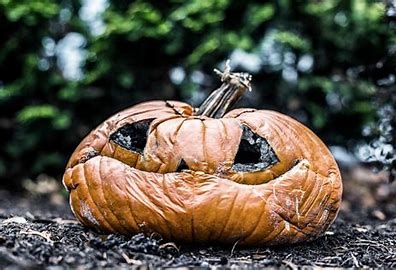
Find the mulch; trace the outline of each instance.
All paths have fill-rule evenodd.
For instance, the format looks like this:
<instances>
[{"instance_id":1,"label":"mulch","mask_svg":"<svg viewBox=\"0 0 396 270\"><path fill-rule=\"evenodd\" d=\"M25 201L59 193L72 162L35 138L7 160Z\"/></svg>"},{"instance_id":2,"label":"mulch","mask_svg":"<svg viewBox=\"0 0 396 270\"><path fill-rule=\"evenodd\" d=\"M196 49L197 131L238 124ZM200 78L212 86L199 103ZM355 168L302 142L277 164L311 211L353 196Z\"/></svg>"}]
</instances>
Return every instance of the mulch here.
<instances>
[{"instance_id":1,"label":"mulch","mask_svg":"<svg viewBox=\"0 0 396 270\"><path fill-rule=\"evenodd\" d=\"M347 268L363 267L378 268L396 268L396 208L394 204L378 202L375 207L358 207L365 203L347 201L335 222L323 236L312 242L285 246L244 248L237 245L229 246L192 246L163 241L159 235L146 235L140 234L129 237L114 234L108 235L100 235L85 228L77 222L70 211L65 194L60 195L61 191L53 190L46 194L20 193L11 193L5 190L0 190L0 269L60 269L67 268L90 269L116 268L149 269L153 268L168 269L176 268L221 269L283 268L288 269L303 268L307 269L328 267Z\"/></svg>"}]
</instances>

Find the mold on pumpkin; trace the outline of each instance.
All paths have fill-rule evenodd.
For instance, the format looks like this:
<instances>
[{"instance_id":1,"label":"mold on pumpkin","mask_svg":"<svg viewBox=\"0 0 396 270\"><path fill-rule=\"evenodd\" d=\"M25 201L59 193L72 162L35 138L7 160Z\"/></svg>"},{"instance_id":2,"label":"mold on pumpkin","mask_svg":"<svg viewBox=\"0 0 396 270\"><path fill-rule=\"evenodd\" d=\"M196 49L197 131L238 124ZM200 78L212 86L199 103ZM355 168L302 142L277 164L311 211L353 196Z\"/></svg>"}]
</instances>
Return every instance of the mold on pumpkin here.
<instances>
[{"instance_id":1,"label":"mold on pumpkin","mask_svg":"<svg viewBox=\"0 0 396 270\"><path fill-rule=\"evenodd\" d=\"M311 130L290 117L273 111L249 109L230 109L242 94L250 88L250 75L242 73L231 73L228 66L224 72L217 71L223 82L197 109L188 104L176 101L151 101L135 105L109 118L89 134L74 151L67 165L63 180L65 186L70 193L70 201L74 214L84 225L101 232L131 234L142 232L157 232L166 239L180 242L237 244L244 245L272 245L307 241L317 238L329 227L336 217L340 206L342 189L341 176L335 160L326 146Z\"/></svg>"}]
</instances>

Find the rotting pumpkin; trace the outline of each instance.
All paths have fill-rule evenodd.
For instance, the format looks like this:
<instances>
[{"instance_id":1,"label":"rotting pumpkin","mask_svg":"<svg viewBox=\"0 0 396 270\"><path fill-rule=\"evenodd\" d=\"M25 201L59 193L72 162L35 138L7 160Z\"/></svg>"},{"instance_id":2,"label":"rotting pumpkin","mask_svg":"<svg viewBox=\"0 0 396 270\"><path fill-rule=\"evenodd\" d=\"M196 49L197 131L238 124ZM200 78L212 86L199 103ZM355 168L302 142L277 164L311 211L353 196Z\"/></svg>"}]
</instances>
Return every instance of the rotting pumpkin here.
<instances>
[{"instance_id":1,"label":"rotting pumpkin","mask_svg":"<svg viewBox=\"0 0 396 270\"><path fill-rule=\"evenodd\" d=\"M70 158L62 181L70 194L70 202L73 213L82 224L103 233L135 234L141 232L149 233L154 232L171 241L197 243L249 245L253 246L287 244L316 239L330 226L336 217L341 203L342 183L338 167L331 153L322 141L309 129L290 117L273 111L241 108L227 112L234 103L250 86L250 75L243 73L231 73L228 64L224 72L217 71L221 77L223 84L209 96L198 109L187 104L175 101L152 101L139 104L118 113L108 119L91 132L79 145Z\"/></svg>"}]
</instances>

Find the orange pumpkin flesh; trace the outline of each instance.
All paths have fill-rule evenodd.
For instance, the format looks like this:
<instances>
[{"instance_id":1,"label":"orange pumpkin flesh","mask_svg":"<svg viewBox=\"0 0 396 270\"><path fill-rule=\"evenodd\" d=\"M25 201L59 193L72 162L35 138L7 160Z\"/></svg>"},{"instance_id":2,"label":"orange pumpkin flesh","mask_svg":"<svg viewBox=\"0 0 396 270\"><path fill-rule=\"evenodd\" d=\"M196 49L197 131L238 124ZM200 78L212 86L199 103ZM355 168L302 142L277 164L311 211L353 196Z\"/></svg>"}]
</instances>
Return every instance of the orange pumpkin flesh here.
<instances>
[{"instance_id":1,"label":"orange pumpkin flesh","mask_svg":"<svg viewBox=\"0 0 396 270\"><path fill-rule=\"evenodd\" d=\"M322 234L335 219L340 206L342 189L341 177L336 162L327 148L317 136L302 124L285 115L272 111L248 109L236 109L222 115L248 87L245 77L240 74L224 72L222 86L212 94L200 108L196 109L185 103L173 101L155 101L138 104L111 117L89 134L80 144L70 158L63 179L64 185L70 193L70 203L74 214L83 224L100 232L130 234L141 232L157 232L166 239L180 242L201 243L236 243L243 245L273 245L313 240Z\"/></svg>"}]
</instances>

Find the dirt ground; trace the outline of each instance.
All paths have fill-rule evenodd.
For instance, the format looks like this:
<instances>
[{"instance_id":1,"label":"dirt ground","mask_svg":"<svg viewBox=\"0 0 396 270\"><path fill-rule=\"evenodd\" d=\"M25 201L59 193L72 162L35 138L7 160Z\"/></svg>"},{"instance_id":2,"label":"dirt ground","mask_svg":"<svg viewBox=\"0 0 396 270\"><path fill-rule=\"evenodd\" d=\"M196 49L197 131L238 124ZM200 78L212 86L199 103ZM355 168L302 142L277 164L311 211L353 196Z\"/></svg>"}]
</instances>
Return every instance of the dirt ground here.
<instances>
[{"instance_id":1,"label":"dirt ground","mask_svg":"<svg viewBox=\"0 0 396 270\"><path fill-rule=\"evenodd\" d=\"M388 183L385 174L374 174L364 166L344 171L344 199L342 208L336 221L323 236L313 242L287 246L244 248L236 246L189 246L166 242L156 235L147 236L140 234L130 237L115 235L99 235L84 228L75 220L68 206L67 197L58 181L49 177L43 176L35 181L24 181L25 191L21 193L11 193L5 190L0 190L0 269L30 269L34 268L59 269L67 268L86 269L117 268L148 269L155 268L170 269L174 268L224 269L282 268L293 269L302 267L306 269L329 267L367 267L396 268L396 185Z\"/></svg>"}]
</instances>

